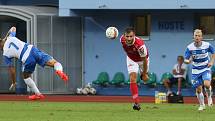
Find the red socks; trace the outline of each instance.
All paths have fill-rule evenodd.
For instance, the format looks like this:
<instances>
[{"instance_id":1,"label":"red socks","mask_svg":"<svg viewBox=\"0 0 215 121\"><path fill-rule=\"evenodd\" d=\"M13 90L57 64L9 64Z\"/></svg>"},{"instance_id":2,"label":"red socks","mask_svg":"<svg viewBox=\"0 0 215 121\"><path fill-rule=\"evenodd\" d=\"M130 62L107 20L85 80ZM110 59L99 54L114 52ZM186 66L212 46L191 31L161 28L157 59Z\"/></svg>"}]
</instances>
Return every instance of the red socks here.
<instances>
[{"instance_id":1,"label":"red socks","mask_svg":"<svg viewBox=\"0 0 215 121\"><path fill-rule=\"evenodd\" d=\"M133 99L136 104L140 103L139 102L138 89L138 87L136 83L130 83L130 89L132 96Z\"/></svg>"}]
</instances>

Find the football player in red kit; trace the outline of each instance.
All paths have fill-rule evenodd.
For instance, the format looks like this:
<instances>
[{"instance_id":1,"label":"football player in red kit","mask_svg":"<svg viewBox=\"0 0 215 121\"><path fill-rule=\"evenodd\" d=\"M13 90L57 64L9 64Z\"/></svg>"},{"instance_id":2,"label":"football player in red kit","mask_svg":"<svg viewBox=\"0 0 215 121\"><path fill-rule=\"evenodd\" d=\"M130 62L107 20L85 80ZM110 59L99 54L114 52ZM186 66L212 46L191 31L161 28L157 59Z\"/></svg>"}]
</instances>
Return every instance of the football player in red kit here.
<instances>
[{"instance_id":1,"label":"football player in red kit","mask_svg":"<svg viewBox=\"0 0 215 121\"><path fill-rule=\"evenodd\" d=\"M126 52L127 56L127 67L129 75L130 81L130 89L134 103L133 108L134 110L138 110L139 111L141 109L140 104L140 102L138 94L138 88L136 80L139 72L141 76L141 79L145 82L147 81L149 77L148 76L149 62L149 58L148 51L142 39L135 36L135 33L134 28L130 27L127 27L123 35L121 36L120 41L125 52Z\"/></svg>"}]
</instances>

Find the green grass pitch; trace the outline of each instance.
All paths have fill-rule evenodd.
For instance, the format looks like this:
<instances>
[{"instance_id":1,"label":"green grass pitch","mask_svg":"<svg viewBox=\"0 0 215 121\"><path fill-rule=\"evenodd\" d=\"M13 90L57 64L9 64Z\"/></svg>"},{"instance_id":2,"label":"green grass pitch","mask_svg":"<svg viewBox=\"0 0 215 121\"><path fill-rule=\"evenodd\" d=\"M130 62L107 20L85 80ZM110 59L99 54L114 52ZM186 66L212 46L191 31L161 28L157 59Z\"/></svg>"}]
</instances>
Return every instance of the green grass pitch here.
<instances>
[{"instance_id":1,"label":"green grass pitch","mask_svg":"<svg viewBox=\"0 0 215 121\"><path fill-rule=\"evenodd\" d=\"M84 103L72 102L35 102L27 101L28 102L21 101L15 102L10 102L0 101L0 121L215 121L215 107L209 108L201 112L197 111L198 105L194 104L155 104L143 103L141 106L143 110L139 111L133 111L131 103L88 103L82 102Z\"/></svg>"}]
</instances>

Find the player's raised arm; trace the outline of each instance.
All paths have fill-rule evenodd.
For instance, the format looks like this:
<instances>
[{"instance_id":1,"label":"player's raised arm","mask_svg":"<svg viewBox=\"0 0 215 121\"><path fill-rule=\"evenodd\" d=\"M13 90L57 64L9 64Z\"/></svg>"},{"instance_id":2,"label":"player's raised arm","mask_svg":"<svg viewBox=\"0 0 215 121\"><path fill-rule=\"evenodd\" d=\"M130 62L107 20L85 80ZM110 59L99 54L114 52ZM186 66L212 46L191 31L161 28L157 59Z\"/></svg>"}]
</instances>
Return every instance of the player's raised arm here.
<instances>
[{"instance_id":1,"label":"player's raised arm","mask_svg":"<svg viewBox=\"0 0 215 121\"><path fill-rule=\"evenodd\" d=\"M215 58L215 54L212 54L211 57L211 59L209 63L208 62L208 67L209 67L213 66Z\"/></svg>"},{"instance_id":2,"label":"player's raised arm","mask_svg":"<svg viewBox=\"0 0 215 121\"><path fill-rule=\"evenodd\" d=\"M16 27L11 27L11 29L9 31L9 36L15 37L16 33Z\"/></svg>"},{"instance_id":3,"label":"player's raised arm","mask_svg":"<svg viewBox=\"0 0 215 121\"><path fill-rule=\"evenodd\" d=\"M215 50L214 45L213 47L210 43L209 45L209 51L211 54L211 59L209 63L208 62L208 67L209 67L213 66L215 59Z\"/></svg>"},{"instance_id":4,"label":"player's raised arm","mask_svg":"<svg viewBox=\"0 0 215 121\"><path fill-rule=\"evenodd\" d=\"M9 31L7 33L3 40L6 41L7 37L11 36L14 37L15 37L16 33L16 27L11 27Z\"/></svg>"},{"instance_id":5,"label":"player's raised arm","mask_svg":"<svg viewBox=\"0 0 215 121\"><path fill-rule=\"evenodd\" d=\"M187 48L185 52L185 56L184 63L186 64L190 64L192 61L192 56L190 50Z\"/></svg>"}]
</instances>

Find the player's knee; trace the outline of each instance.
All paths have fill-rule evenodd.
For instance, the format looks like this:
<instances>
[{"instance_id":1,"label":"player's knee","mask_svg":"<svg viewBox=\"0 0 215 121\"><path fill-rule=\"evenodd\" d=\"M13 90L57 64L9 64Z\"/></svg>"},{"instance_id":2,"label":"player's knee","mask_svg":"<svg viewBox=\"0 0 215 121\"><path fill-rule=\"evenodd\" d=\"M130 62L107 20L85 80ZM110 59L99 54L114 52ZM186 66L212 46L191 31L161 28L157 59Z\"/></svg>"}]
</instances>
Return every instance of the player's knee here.
<instances>
[{"instance_id":1,"label":"player's knee","mask_svg":"<svg viewBox=\"0 0 215 121\"><path fill-rule=\"evenodd\" d=\"M32 75L26 72L22 72L24 73L22 74L24 79L26 79L30 77Z\"/></svg>"},{"instance_id":2,"label":"player's knee","mask_svg":"<svg viewBox=\"0 0 215 121\"><path fill-rule=\"evenodd\" d=\"M204 84L205 88L210 88L211 82L207 80L208 81L204 81Z\"/></svg>"},{"instance_id":3,"label":"player's knee","mask_svg":"<svg viewBox=\"0 0 215 121\"><path fill-rule=\"evenodd\" d=\"M196 88L196 93L198 93L198 94L202 92L202 87L200 86Z\"/></svg>"},{"instance_id":4,"label":"player's knee","mask_svg":"<svg viewBox=\"0 0 215 121\"><path fill-rule=\"evenodd\" d=\"M134 72L133 71L130 75L130 82L132 83L136 83L137 78L137 74Z\"/></svg>"},{"instance_id":5,"label":"player's knee","mask_svg":"<svg viewBox=\"0 0 215 121\"><path fill-rule=\"evenodd\" d=\"M48 66L52 66L53 67L55 63L56 63L58 62L54 59L50 59L46 64Z\"/></svg>"},{"instance_id":6,"label":"player's knee","mask_svg":"<svg viewBox=\"0 0 215 121\"><path fill-rule=\"evenodd\" d=\"M204 87L208 89L210 88L210 84L205 84Z\"/></svg>"}]
</instances>

